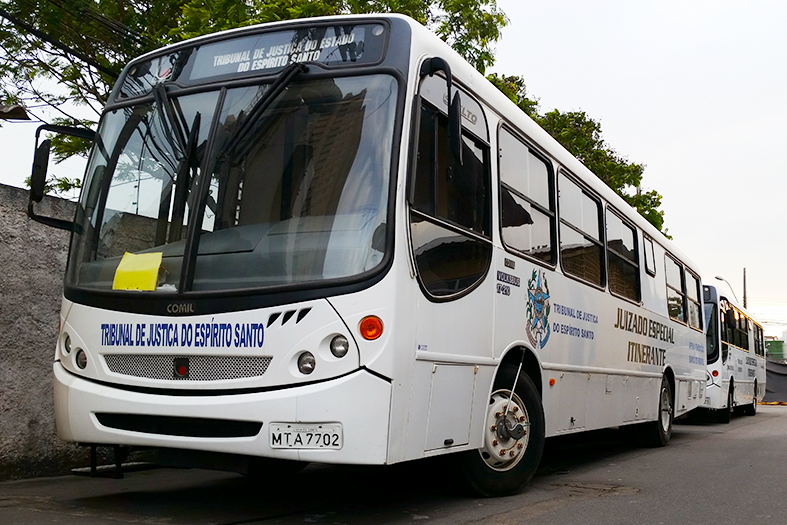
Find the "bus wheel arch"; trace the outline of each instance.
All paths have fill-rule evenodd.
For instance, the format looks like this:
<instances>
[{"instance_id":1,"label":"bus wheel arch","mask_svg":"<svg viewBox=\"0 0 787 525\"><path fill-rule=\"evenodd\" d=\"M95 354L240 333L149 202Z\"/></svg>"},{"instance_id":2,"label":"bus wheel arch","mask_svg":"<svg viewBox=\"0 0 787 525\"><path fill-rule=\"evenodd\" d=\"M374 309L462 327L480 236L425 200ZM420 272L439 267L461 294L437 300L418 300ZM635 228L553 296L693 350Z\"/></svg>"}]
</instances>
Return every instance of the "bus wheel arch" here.
<instances>
[{"instance_id":1,"label":"bus wheel arch","mask_svg":"<svg viewBox=\"0 0 787 525\"><path fill-rule=\"evenodd\" d=\"M507 351L500 364L496 373L496 378L504 367L512 367L517 370L521 361L522 365L521 373L528 376L533 383L540 397L543 398L543 388L541 366L539 361L533 351L528 348L521 346L516 346Z\"/></svg>"},{"instance_id":2,"label":"bus wheel arch","mask_svg":"<svg viewBox=\"0 0 787 525\"><path fill-rule=\"evenodd\" d=\"M752 403L743 407L742 409L744 414L748 416L752 416L756 415L757 409L757 390L758 386L756 378L753 387L753 394Z\"/></svg>"},{"instance_id":3,"label":"bus wheel arch","mask_svg":"<svg viewBox=\"0 0 787 525\"><path fill-rule=\"evenodd\" d=\"M675 385L674 374L669 367L664 372L660 382L656 420L643 423L637 425L641 443L647 446L656 447L666 446L671 438L675 413Z\"/></svg>"},{"instance_id":4,"label":"bus wheel arch","mask_svg":"<svg viewBox=\"0 0 787 525\"><path fill-rule=\"evenodd\" d=\"M733 379L731 378L728 384L728 387L726 395L726 407L719 409L716 413L716 422L723 424L727 424L731 422L732 412L734 385Z\"/></svg>"},{"instance_id":5,"label":"bus wheel arch","mask_svg":"<svg viewBox=\"0 0 787 525\"><path fill-rule=\"evenodd\" d=\"M482 448L457 454L454 463L458 471L457 479L472 493L486 497L493 497L516 493L533 477L540 462L545 440L545 422L540 387L541 375L536 356L525 349L519 348L508 353L500 363L492 388L484 421L484 442ZM521 363L521 373L516 376Z\"/></svg>"},{"instance_id":6,"label":"bus wheel arch","mask_svg":"<svg viewBox=\"0 0 787 525\"><path fill-rule=\"evenodd\" d=\"M674 408L675 404L676 384L674 372L671 367L668 366L665 370L663 374L663 379L666 379L668 382L671 390L671 394L672 398L671 401Z\"/></svg>"}]
</instances>

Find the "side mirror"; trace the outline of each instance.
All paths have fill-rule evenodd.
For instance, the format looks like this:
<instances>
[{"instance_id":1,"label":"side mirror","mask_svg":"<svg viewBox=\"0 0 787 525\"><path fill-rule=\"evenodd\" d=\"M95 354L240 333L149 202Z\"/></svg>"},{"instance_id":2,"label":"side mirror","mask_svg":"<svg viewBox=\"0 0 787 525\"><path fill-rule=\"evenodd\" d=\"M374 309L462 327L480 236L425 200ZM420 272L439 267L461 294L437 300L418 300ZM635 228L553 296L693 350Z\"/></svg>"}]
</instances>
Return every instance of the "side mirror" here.
<instances>
[{"instance_id":1,"label":"side mirror","mask_svg":"<svg viewBox=\"0 0 787 525\"><path fill-rule=\"evenodd\" d=\"M71 231L74 227L74 222L51 217L37 215L34 210L34 203L39 203L44 199L47 171L51 147L51 140L47 139L38 144L41 131L48 131L60 134L77 137L92 141L96 135L92 130L65 126L44 124L36 130L36 148L31 175L30 192L28 207L28 217L40 223L57 228Z\"/></svg>"},{"instance_id":2,"label":"side mirror","mask_svg":"<svg viewBox=\"0 0 787 525\"><path fill-rule=\"evenodd\" d=\"M37 203L41 202L45 193L45 188L47 171L51 146L51 139L45 139L36 149L31 177L30 201L31 200Z\"/></svg>"},{"instance_id":3,"label":"side mirror","mask_svg":"<svg viewBox=\"0 0 787 525\"><path fill-rule=\"evenodd\" d=\"M462 144L461 127L462 123L461 108L461 100L458 92L455 92L452 98L453 84L452 73L449 65L445 59L438 57L432 57L423 63L420 71L421 77L428 75L433 75L436 71L441 71L445 74L447 89L447 98L444 100L448 107L448 146L454 157L458 166L462 166Z\"/></svg>"},{"instance_id":4,"label":"side mirror","mask_svg":"<svg viewBox=\"0 0 787 525\"><path fill-rule=\"evenodd\" d=\"M448 133L448 137L450 149L458 166L462 166L463 162L462 157L462 148L463 150L461 127L461 103L460 94L456 92L450 105L449 112Z\"/></svg>"}]
</instances>

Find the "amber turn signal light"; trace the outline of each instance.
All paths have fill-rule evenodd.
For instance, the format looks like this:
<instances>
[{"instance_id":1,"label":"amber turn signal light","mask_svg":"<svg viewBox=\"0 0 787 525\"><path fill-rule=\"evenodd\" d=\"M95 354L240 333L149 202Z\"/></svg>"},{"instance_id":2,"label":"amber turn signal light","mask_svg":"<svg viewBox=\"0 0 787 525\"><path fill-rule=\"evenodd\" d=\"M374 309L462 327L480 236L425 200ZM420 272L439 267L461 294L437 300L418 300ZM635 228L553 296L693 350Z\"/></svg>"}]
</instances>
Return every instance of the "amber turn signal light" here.
<instances>
[{"instance_id":1,"label":"amber turn signal light","mask_svg":"<svg viewBox=\"0 0 787 525\"><path fill-rule=\"evenodd\" d=\"M359 325L360 335L367 340L375 340L381 336L383 329L383 324L380 318L376 316L367 316L362 319Z\"/></svg>"}]
</instances>

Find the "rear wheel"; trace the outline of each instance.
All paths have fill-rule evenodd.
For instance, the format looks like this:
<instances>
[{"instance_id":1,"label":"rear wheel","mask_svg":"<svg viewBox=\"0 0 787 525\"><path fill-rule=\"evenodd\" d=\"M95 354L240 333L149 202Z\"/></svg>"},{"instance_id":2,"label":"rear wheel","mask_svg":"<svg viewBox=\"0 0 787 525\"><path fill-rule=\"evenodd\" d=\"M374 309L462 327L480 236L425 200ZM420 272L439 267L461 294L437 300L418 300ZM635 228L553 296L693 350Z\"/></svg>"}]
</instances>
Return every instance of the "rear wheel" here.
<instances>
[{"instance_id":1,"label":"rear wheel","mask_svg":"<svg viewBox=\"0 0 787 525\"><path fill-rule=\"evenodd\" d=\"M660 389L658 416L657 420L643 424L641 428L641 438L643 443L648 446L663 446L667 445L671 437L674 414L674 406L671 386L667 378L663 376Z\"/></svg>"},{"instance_id":2,"label":"rear wheel","mask_svg":"<svg viewBox=\"0 0 787 525\"><path fill-rule=\"evenodd\" d=\"M743 412L745 415L752 416L756 415L757 409L757 382L755 381L754 385L753 398L751 404L743 407Z\"/></svg>"},{"instance_id":3,"label":"rear wheel","mask_svg":"<svg viewBox=\"0 0 787 525\"><path fill-rule=\"evenodd\" d=\"M484 444L481 449L460 453L456 458L460 478L473 493L487 497L501 496L517 492L532 478L539 464L544 447L545 431L543 412L540 396L532 380L523 373L516 380L516 368L506 367L501 369L495 381L487 408L484 436ZM510 389L516 383L513 394Z\"/></svg>"}]
</instances>

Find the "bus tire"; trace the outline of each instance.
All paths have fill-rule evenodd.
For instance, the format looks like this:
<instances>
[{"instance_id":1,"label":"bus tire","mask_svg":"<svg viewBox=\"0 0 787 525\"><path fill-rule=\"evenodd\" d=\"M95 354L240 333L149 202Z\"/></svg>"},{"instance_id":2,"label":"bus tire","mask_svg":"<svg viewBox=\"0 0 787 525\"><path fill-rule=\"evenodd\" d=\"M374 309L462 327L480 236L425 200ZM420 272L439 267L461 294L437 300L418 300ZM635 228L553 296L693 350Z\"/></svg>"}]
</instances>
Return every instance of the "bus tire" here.
<instances>
[{"instance_id":1,"label":"bus tire","mask_svg":"<svg viewBox=\"0 0 787 525\"><path fill-rule=\"evenodd\" d=\"M671 386L666 376L662 377L659 395L659 402L657 420L642 424L641 431L641 440L644 445L654 447L659 447L667 445L671 437L674 418L674 405Z\"/></svg>"},{"instance_id":2,"label":"bus tire","mask_svg":"<svg viewBox=\"0 0 787 525\"><path fill-rule=\"evenodd\" d=\"M513 367L503 367L495 380L487 409L484 432L484 444L482 448L457 454L455 464L458 468L458 480L473 494L485 497L494 497L517 493L533 477L540 462L545 442L545 424L540 394L529 376L522 374L517 379L513 397L510 390L515 381L517 369ZM497 431L497 427L504 424L507 419L510 430ZM510 400L513 406L506 416L506 409ZM516 438L524 430L524 434ZM512 430L510 425L516 425Z\"/></svg>"},{"instance_id":3,"label":"bus tire","mask_svg":"<svg viewBox=\"0 0 787 525\"><path fill-rule=\"evenodd\" d=\"M756 415L757 409L757 383L755 379L754 388L753 399L751 404L743 407L743 413L748 416L752 416Z\"/></svg>"},{"instance_id":4,"label":"bus tire","mask_svg":"<svg viewBox=\"0 0 787 525\"><path fill-rule=\"evenodd\" d=\"M732 414L733 394L733 384L734 383L730 382L728 387L727 404L726 408L719 409L716 413L716 421L722 424L726 424L730 423Z\"/></svg>"}]
</instances>

